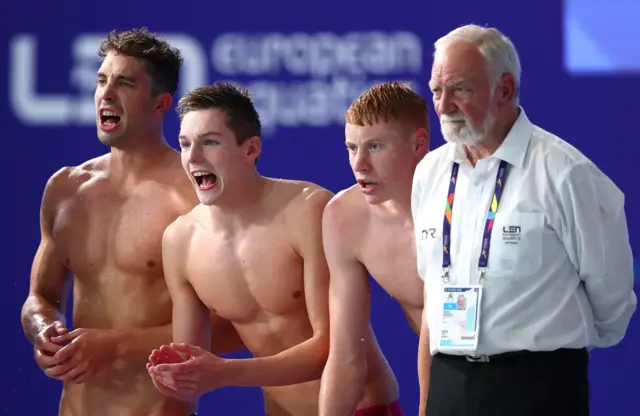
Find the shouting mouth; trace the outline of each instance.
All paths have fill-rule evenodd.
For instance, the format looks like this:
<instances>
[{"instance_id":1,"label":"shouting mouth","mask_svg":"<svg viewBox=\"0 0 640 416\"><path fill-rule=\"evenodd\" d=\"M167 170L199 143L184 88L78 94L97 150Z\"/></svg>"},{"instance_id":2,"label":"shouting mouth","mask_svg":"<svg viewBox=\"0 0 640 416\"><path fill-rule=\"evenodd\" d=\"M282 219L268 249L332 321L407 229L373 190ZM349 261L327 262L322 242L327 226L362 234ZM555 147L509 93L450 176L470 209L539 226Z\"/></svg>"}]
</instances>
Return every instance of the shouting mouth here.
<instances>
[{"instance_id":1,"label":"shouting mouth","mask_svg":"<svg viewBox=\"0 0 640 416\"><path fill-rule=\"evenodd\" d=\"M105 130L112 130L116 128L120 123L121 117L114 112L109 110L100 110L100 123L101 127Z\"/></svg>"},{"instance_id":2,"label":"shouting mouth","mask_svg":"<svg viewBox=\"0 0 640 416\"><path fill-rule=\"evenodd\" d=\"M205 191L212 189L216 185L217 181L217 176L211 172L205 171L193 171L192 174L195 180L198 189Z\"/></svg>"}]
</instances>

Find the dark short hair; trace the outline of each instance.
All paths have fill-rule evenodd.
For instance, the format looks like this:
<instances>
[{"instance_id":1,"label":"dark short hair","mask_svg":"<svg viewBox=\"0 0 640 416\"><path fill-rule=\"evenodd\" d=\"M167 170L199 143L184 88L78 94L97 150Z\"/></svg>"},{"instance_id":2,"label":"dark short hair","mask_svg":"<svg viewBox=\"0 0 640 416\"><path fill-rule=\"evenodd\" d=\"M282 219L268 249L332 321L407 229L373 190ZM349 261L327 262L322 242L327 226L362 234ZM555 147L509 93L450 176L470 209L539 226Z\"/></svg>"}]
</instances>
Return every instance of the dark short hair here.
<instances>
[{"instance_id":1,"label":"dark short hair","mask_svg":"<svg viewBox=\"0 0 640 416\"><path fill-rule=\"evenodd\" d=\"M235 86L226 82L217 82L212 85L203 86L192 91L187 94L180 99L177 105L176 110L181 121L188 112L202 110L217 109L225 112L227 116L227 126L234 133L238 146L251 137L261 137L261 122L258 114L251 99L251 94L247 89Z\"/></svg>"},{"instance_id":2,"label":"dark short hair","mask_svg":"<svg viewBox=\"0 0 640 416\"><path fill-rule=\"evenodd\" d=\"M179 75L183 62L180 50L170 46L167 42L144 27L121 32L111 31L101 43L98 54L102 59L110 52L136 58L146 62L152 81L152 90L153 94L169 93L173 96L177 89L179 81Z\"/></svg>"}]
</instances>

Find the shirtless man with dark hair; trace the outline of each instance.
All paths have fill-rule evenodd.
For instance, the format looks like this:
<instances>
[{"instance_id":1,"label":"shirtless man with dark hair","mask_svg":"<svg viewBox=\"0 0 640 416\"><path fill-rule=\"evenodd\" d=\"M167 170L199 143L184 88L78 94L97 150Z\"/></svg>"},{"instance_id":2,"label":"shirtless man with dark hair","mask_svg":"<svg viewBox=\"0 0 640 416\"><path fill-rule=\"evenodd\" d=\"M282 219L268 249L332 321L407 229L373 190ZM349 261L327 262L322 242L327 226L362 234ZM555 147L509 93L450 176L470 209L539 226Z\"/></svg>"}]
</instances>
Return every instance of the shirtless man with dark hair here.
<instances>
[{"instance_id":1,"label":"shirtless man with dark hair","mask_svg":"<svg viewBox=\"0 0 640 416\"><path fill-rule=\"evenodd\" d=\"M167 226L179 216L190 211L197 202L196 195L182 171L179 154L164 141L162 124L177 88L182 59L179 51L144 28L121 33L112 32L101 44L98 54L103 60L97 75L95 98L98 139L111 149L109 153L86 162L79 166L62 168L47 181L41 204L41 241L33 262L29 294L22 311L22 321L25 333L34 346L34 356L38 365L48 376L64 382L58 413L64 416L161 416L190 415L194 410L193 405L158 394L145 370L145 362L152 349L171 340L171 301L164 278L161 251L162 234ZM67 326L64 317L71 274L74 282L72 331Z\"/></svg>"},{"instance_id":2,"label":"shirtless man with dark hair","mask_svg":"<svg viewBox=\"0 0 640 416\"><path fill-rule=\"evenodd\" d=\"M196 189L201 204L167 228L163 243L166 277L174 305L174 344L160 348L150 356L149 372L159 390L168 395L195 402L204 393L225 386L261 386L264 393L266 414L273 416L317 416L320 379L327 358L329 343L328 287L329 276L322 243L322 213L332 193L312 183L266 178L254 168L261 151L260 122L247 91L224 83L198 88L181 99L178 108L181 117L180 144L183 151L183 164ZM228 360L206 352L210 338L206 318L212 309L232 323L255 358ZM357 407L365 409L387 395L387 386L376 381L365 386L357 400ZM173 360L179 352L191 356L189 360Z\"/></svg>"}]
</instances>

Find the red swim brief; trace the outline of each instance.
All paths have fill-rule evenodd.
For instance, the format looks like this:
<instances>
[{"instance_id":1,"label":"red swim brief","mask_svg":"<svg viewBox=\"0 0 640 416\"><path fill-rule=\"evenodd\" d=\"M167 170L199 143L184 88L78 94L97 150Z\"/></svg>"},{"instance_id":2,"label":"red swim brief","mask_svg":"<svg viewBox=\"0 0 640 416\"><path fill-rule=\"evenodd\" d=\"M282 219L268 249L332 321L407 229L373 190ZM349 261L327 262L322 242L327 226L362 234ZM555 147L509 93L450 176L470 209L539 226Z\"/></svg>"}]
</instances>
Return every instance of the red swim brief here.
<instances>
[{"instance_id":1,"label":"red swim brief","mask_svg":"<svg viewBox=\"0 0 640 416\"><path fill-rule=\"evenodd\" d=\"M376 405L368 408L362 409L357 410L354 416L405 416L397 400L393 402L385 405Z\"/></svg>"},{"instance_id":2,"label":"red swim brief","mask_svg":"<svg viewBox=\"0 0 640 416\"><path fill-rule=\"evenodd\" d=\"M363 409L356 410L355 416L405 416L397 400L393 402L385 405L378 405Z\"/></svg>"}]
</instances>

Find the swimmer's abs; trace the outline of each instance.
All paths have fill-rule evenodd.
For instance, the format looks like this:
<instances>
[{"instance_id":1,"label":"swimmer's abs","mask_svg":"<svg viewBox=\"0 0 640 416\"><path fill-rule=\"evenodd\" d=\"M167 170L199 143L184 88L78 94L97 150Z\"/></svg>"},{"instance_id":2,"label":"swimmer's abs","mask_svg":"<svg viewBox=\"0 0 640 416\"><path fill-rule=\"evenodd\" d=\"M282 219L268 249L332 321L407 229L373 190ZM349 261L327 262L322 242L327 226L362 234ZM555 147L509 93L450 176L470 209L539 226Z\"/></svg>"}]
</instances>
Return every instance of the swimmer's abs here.
<instances>
[{"instance_id":1,"label":"swimmer's abs","mask_svg":"<svg viewBox=\"0 0 640 416\"><path fill-rule=\"evenodd\" d=\"M196 410L196 406L178 402L159 393L151 383L136 382L135 377L131 377L128 388L107 382L100 385L90 382L79 385L70 383L65 383L60 403L59 416L186 416L190 415Z\"/></svg>"},{"instance_id":2,"label":"swimmer's abs","mask_svg":"<svg viewBox=\"0 0 640 416\"><path fill-rule=\"evenodd\" d=\"M270 416L295 416L318 415L318 401L320 386L320 380L289 386L275 387L266 387L262 389L264 393L266 413Z\"/></svg>"}]
</instances>

